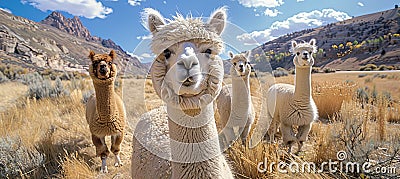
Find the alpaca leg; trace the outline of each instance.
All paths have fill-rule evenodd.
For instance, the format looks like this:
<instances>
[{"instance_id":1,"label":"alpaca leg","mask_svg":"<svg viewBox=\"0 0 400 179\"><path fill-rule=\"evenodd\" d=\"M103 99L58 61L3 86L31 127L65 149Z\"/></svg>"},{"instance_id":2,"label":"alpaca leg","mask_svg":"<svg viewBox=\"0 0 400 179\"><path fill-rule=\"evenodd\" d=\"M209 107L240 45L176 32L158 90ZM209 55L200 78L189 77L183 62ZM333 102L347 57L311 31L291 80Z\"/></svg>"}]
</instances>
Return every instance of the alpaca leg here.
<instances>
[{"instance_id":1,"label":"alpaca leg","mask_svg":"<svg viewBox=\"0 0 400 179\"><path fill-rule=\"evenodd\" d=\"M96 155L101 157L102 163L100 171L104 173L108 173L107 165L106 164L106 160L109 154L109 151L105 142L105 137L101 137L101 138L94 135L92 135L92 141L96 148Z\"/></svg>"},{"instance_id":2,"label":"alpaca leg","mask_svg":"<svg viewBox=\"0 0 400 179\"><path fill-rule=\"evenodd\" d=\"M246 146L246 141L248 134L249 136L250 130L251 128L249 124L246 124L246 125L243 130L240 136L242 141L242 144ZM241 130L241 129L242 128L238 129Z\"/></svg>"},{"instance_id":3,"label":"alpaca leg","mask_svg":"<svg viewBox=\"0 0 400 179\"><path fill-rule=\"evenodd\" d=\"M297 137L296 139L293 129L294 128L290 125L282 123L281 126L282 137L284 145L288 146L288 153L291 153L291 150L293 143L297 141Z\"/></svg>"},{"instance_id":4,"label":"alpaca leg","mask_svg":"<svg viewBox=\"0 0 400 179\"><path fill-rule=\"evenodd\" d=\"M309 133L311 129L312 123L308 124L300 126L299 126L297 135L296 136L299 142L298 152L300 152L303 145L304 141L306 141Z\"/></svg>"},{"instance_id":5,"label":"alpaca leg","mask_svg":"<svg viewBox=\"0 0 400 179\"><path fill-rule=\"evenodd\" d=\"M118 167L123 165L123 163L122 163L119 155L120 149L120 144L122 143L124 135L123 133L119 133L121 134L113 135L111 137L111 144L112 142L111 151L114 153L115 157L115 162L114 166Z\"/></svg>"},{"instance_id":6,"label":"alpaca leg","mask_svg":"<svg viewBox=\"0 0 400 179\"><path fill-rule=\"evenodd\" d=\"M232 144L235 139L235 137L234 139L235 135L233 127L230 127L226 126L225 129L226 127L226 132L225 130L224 134L227 144L228 145Z\"/></svg>"},{"instance_id":7,"label":"alpaca leg","mask_svg":"<svg viewBox=\"0 0 400 179\"><path fill-rule=\"evenodd\" d=\"M275 143L275 135L277 131L277 129L279 125L276 121L272 121L267 132L267 133L269 137L269 142L271 143Z\"/></svg>"}]
</instances>

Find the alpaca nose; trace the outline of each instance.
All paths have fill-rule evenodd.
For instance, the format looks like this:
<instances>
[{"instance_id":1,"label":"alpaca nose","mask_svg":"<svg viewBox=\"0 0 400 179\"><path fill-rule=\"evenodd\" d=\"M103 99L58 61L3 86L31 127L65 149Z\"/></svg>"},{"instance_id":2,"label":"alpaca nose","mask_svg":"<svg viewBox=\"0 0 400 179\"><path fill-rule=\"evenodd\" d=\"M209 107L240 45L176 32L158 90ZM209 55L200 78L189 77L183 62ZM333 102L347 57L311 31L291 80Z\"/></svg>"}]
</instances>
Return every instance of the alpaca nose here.
<instances>
[{"instance_id":1,"label":"alpaca nose","mask_svg":"<svg viewBox=\"0 0 400 179\"><path fill-rule=\"evenodd\" d=\"M304 56L308 56L308 53L306 52L303 53Z\"/></svg>"},{"instance_id":2,"label":"alpaca nose","mask_svg":"<svg viewBox=\"0 0 400 179\"><path fill-rule=\"evenodd\" d=\"M194 49L191 47L186 47L185 49L185 53L181 55L181 57L183 64L185 67L185 68L189 70L190 69L195 65L197 65L199 62L197 57L195 53L194 54Z\"/></svg>"}]
</instances>

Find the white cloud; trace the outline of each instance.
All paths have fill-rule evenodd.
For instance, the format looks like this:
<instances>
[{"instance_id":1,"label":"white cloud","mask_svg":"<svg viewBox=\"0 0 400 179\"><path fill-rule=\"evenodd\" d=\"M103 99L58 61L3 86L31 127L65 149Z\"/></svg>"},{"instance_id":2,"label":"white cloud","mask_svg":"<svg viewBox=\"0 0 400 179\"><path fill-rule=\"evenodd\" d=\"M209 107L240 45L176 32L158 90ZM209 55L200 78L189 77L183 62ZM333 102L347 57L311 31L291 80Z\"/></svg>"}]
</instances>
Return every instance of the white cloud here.
<instances>
[{"instance_id":1,"label":"white cloud","mask_svg":"<svg viewBox=\"0 0 400 179\"><path fill-rule=\"evenodd\" d=\"M103 6L103 4L102 3L97 1L98 0L23 0L20 2L24 3L28 3L38 9L45 12L49 10L52 11L57 11L55 10L63 11L67 12L75 16L80 16L85 17L90 19L98 17L99 18L105 18L107 14L109 14L113 12L111 8Z\"/></svg>"},{"instance_id":2,"label":"white cloud","mask_svg":"<svg viewBox=\"0 0 400 179\"><path fill-rule=\"evenodd\" d=\"M246 7L276 7L281 5L284 4L283 0L238 0L238 2L242 5Z\"/></svg>"},{"instance_id":3,"label":"white cloud","mask_svg":"<svg viewBox=\"0 0 400 179\"><path fill-rule=\"evenodd\" d=\"M144 53L140 55L140 57L145 58L154 58L155 56L156 55L152 55L148 53Z\"/></svg>"},{"instance_id":4,"label":"white cloud","mask_svg":"<svg viewBox=\"0 0 400 179\"><path fill-rule=\"evenodd\" d=\"M272 40L280 36L293 32L316 27L339 21L342 21L351 18L348 14L344 12L336 11L333 9L324 9L320 11L316 10L309 12L302 12L291 17L283 21L277 21L273 23L270 27L264 30L260 31L254 31L250 33L240 34L242 35L236 36L238 40L246 44L251 45L257 44L254 39L259 43L264 43L268 41Z\"/></svg>"},{"instance_id":5,"label":"white cloud","mask_svg":"<svg viewBox=\"0 0 400 179\"><path fill-rule=\"evenodd\" d=\"M365 5L361 2L358 2L357 5L363 7Z\"/></svg>"},{"instance_id":6,"label":"white cloud","mask_svg":"<svg viewBox=\"0 0 400 179\"><path fill-rule=\"evenodd\" d=\"M167 1L163 1L163 4L167 4Z\"/></svg>"},{"instance_id":7,"label":"white cloud","mask_svg":"<svg viewBox=\"0 0 400 179\"><path fill-rule=\"evenodd\" d=\"M281 12L276 9L270 10L272 9L267 8L264 12L264 15L272 17L275 17L279 14L283 14Z\"/></svg>"},{"instance_id":8,"label":"white cloud","mask_svg":"<svg viewBox=\"0 0 400 179\"><path fill-rule=\"evenodd\" d=\"M141 63L143 60L143 58L137 55L132 52L125 52L132 57L138 59Z\"/></svg>"},{"instance_id":9,"label":"white cloud","mask_svg":"<svg viewBox=\"0 0 400 179\"><path fill-rule=\"evenodd\" d=\"M256 12L255 16L258 17L261 15L257 13Z\"/></svg>"},{"instance_id":10,"label":"white cloud","mask_svg":"<svg viewBox=\"0 0 400 179\"><path fill-rule=\"evenodd\" d=\"M303 2L305 0L297 0L297 2Z\"/></svg>"},{"instance_id":11,"label":"white cloud","mask_svg":"<svg viewBox=\"0 0 400 179\"><path fill-rule=\"evenodd\" d=\"M128 3L132 6L138 6L142 4L140 3L146 0L128 0Z\"/></svg>"},{"instance_id":12,"label":"white cloud","mask_svg":"<svg viewBox=\"0 0 400 179\"><path fill-rule=\"evenodd\" d=\"M8 13L12 14L12 11L6 8L0 8L0 10Z\"/></svg>"},{"instance_id":13,"label":"white cloud","mask_svg":"<svg viewBox=\"0 0 400 179\"><path fill-rule=\"evenodd\" d=\"M149 35L137 36L136 38L139 40L147 40L152 38L152 36L150 33Z\"/></svg>"}]
</instances>

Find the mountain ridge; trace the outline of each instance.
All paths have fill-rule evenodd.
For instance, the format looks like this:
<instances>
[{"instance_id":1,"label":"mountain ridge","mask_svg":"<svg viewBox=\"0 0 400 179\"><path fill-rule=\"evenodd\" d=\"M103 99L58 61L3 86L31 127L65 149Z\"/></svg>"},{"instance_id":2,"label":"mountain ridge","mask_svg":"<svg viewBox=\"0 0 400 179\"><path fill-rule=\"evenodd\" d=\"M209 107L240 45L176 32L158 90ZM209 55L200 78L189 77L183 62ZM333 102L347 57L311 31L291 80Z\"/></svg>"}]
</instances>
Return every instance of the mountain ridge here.
<instances>
[{"instance_id":1,"label":"mountain ridge","mask_svg":"<svg viewBox=\"0 0 400 179\"><path fill-rule=\"evenodd\" d=\"M77 17L69 19L56 12L51 13L47 19L40 22L35 22L31 20L5 12L0 11L0 63L17 66L28 69L31 71L42 71L48 69L59 71L76 71L86 73L90 61L87 57L90 49L98 53L108 53L112 50L116 51L118 57L116 62L121 69L120 72L127 72L133 75L144 74L147 72L147 68L138 59L127 54L123 49L110 39L104 40L99 37L92 36L90 33Z\"/></svg>"},{"instance_id":2,"label":"mountain ridge","mask_svg":"<svg viewBox=\"0 0 400 179\"><path fill-rule=\"evenodd\" d=\"M399 8L396 8L355 17L350 19L329 24L319 27L290 33L273 40L265 43L251 50L255 59L256 69L262 71L266 71L280 67L288 69L293 68L292 57L289 52L291 40L302 41L308 41L314 37L317 41L317 45L319 49L316 55L316 62L314 66L324 68L331 68L343 70L357 70L362 66L370 63L378 65L384 64L389 65L400 66L400 47L398 47L400 42L400 12ZM264 63L269 62L270 66Z\"/></svg>"}]
</instances>

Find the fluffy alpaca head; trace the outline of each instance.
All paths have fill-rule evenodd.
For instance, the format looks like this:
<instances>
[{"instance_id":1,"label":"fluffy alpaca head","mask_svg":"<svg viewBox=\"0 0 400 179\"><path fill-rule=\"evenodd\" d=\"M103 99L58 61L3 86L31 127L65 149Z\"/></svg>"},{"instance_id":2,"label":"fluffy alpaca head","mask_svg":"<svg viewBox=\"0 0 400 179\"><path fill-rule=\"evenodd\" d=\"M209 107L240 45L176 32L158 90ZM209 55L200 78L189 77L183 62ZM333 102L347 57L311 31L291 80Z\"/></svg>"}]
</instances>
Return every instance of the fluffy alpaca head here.
<instances>
[{"instance_id":1,"label":"fluffy alpaca head","mask_svg":"<svg viewBox=\"0 0 400 179\"><path fill-rule=\"evenodd\" d=\"M225 27L226 19L226 8L220 8L213 13L207 23L203 22L202 19L190 17L185 18L179 14L172 20L166 20L156 11L152 9L145 9L145 14L147 18L148 29L152 32L153 36L151 46L152 50L157 56L150 70L154 87L157 93L167 104L185 109L198 109L202 106L211 103L219 93L221 88L223 76L223 66L221 58L217 55L223 50L223 43L220 36Z\"/></svg>"},{"instance_id":2,"label":"fluffy alpaca head","mask_svg":"<svg viewBox=\"0 0 400 179\"><path fill-rule=\"evenodd\" d=\"M91 61L91 64L89 68L89 73L93 80L103 80L101 81L113 80L117 73L117 69L115 64L113 62L116 57L116 54L114 50L110 50L112 51L108 54L95 54L95 52L91 51L90 50L89 57Z\"/></svg>"},{"instance_id":3,"label":"fluffy alpaca head","mask_svg":"<svg viewBox=\"0 0 400 179\"><path fill-rule=\"evenodd\" d=\"M309 67L313 66L314 62L313 53L316 53L317 50L316 41L315 39L311 39L309 43L305 42L299 44L298 45L296 41L292 41L291 43L292 47L291 48L291 52L295 55L293 61L294 65L297 67Z\"/></svg>"},{"instance_id":4,"label":"fluffy alpaca head","mask_svg":"<svg viewBox=\"0 0 400 179\"><path fill-rule=\"evenodd\" d=\"M228 52L231 59L230 61L232 65L231 71L231 75L235 75L239 77L247 77L250 75L252 68L250 64L249 58L250 56L250 51L246 51L243 55L242 53L240 54L234 55L233 52L230 51Z\"/></svg>"}]
</instances>

